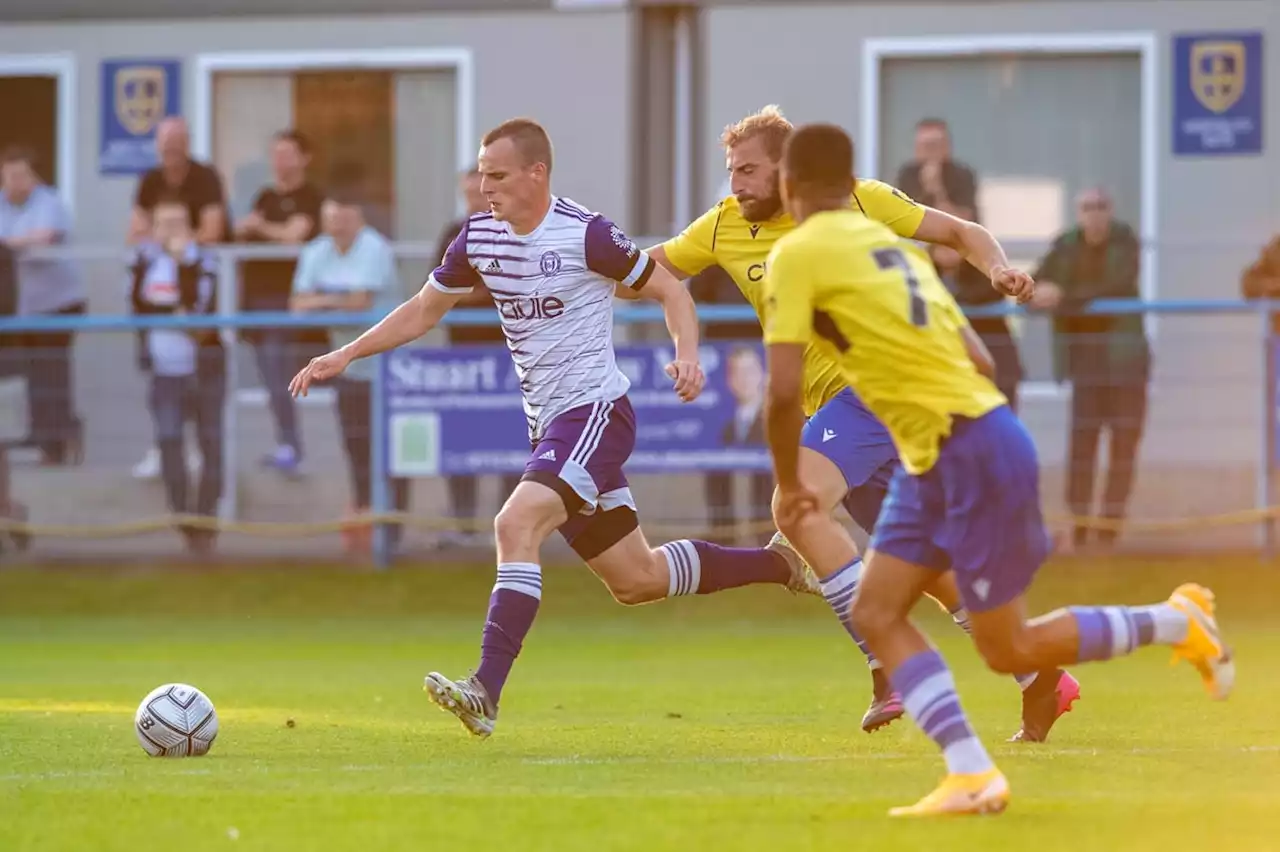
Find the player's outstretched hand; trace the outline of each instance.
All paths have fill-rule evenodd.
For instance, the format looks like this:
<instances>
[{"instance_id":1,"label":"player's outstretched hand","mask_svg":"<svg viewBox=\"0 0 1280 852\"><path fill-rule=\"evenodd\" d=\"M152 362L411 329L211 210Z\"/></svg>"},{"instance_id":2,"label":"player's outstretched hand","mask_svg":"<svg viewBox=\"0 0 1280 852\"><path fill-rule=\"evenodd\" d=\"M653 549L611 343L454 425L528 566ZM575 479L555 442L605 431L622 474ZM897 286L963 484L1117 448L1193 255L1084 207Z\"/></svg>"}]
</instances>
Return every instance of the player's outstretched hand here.
<instances>
[{"instance_id":1,"label":"player's outstretched hand","mask_svg":"<svg viewBox=\"0 0 1280 852\"><path fill-rule=\"evenodd\" d=\"M698 397L705 383L705 376L699 362L676 360L666 366L665 371L668 377L674 381L674 390L683 402L690 402Z\"/></svg>"},{"instance_id":2,"label":"player's outstretched hand","mask_svg":"<svg viewBox=\"0 0 1280 852\"><path fill-rule=\"evenodd\" d=\"M992 272L992 283L999 292L1015 298L1018 304L1026 304L1032 297L1035 290L1035 283L1030 275L1022 271L1007 267L1000 267Z\"/></svg>"},{"instance_id":3,"label":"player's outstretched hand","mask_svg":"<svg viewBox=\"0 0 1280 852\"><path fill-rule=\"evenodd\" d=\"M343 350L339 349L312 359L292 380L289 387L291 394L295 397L306 396L312 383L326 380L339 376L347 367L352 359Z\"/></svg>"},{"instance_id":4,"label":"player's outstretched hand","mask_svg":"<svg viewBox=\"0 0 1280 852\"><path fill-rule=\"evenodd\" d=\"M779 486L775 518L780 527L791 527L802 521L808 514L818 512L819 503L816 495L801 485L797 485L786 487Z\"/></svg>"}]
</instances>

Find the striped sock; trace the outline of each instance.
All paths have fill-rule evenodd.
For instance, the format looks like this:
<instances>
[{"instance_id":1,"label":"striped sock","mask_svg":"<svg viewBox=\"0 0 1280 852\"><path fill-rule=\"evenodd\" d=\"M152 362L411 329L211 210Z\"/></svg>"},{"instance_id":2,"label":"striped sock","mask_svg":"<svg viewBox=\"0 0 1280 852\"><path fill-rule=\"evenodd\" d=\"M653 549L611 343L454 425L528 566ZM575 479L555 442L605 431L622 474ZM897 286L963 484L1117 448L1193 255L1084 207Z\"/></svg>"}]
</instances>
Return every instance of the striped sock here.
<instances>
[{"instance_id":1,"label":"striped sock","mask_svg":"<svg viewBox=\"0 0 1280 852\"><path fill-rule=\"evenodd\" d=\"M892 675L894 687L902 697L905 708L920 729L936 743L942 751L949 774L978 774L994 768L991 759L970 725L960 704L952 675L937 651L929 650L915 655L902 663Z\"/></svg>"},{"instance_id":2,"label":"striped sock","mask_svg":"<svg viewBox=\"0 0 1280 852\"><path fill-rule=\"evenodd\" d=\"M1073 607L1068 610L1077 623L1078 637L1077 659L1081 662L1105 660L1129 654L1140 647L1152 644L1175 644L1185 639L1189 625L1187 616L1168 603L1149 606L1136 607L1120 606L1090 607Z\"/></svg>"},{"instance_id":3,"label":"striped sock","mask_svg":"<svg viewBox=\"0 0 1280 852\"><path fill-rule=\"evenodd\" d=\"M767 548L732 548L698 540L679 540L664 544L660 548L667 561L669 573L669 597L693 594L711 594L729 589L755 584L786 584L791 578L791 567L782 555Z\"/></svg>"},{"instance_id":4,"label":"striped sock","mask_svg":"<svg viewBox=\"0 0 1280 852\"><path fill-rule=\"evenodd\" d=\"M821 582L821 588L824 598L848 634L854 641L873 669L878 668L879 664L870 651L864 640L856 633L851 616L851 605L856 592L862 569L862 559L856 556L851 562Z\"/></svg>"},{"instance_id":5,"label":"striped sock","mask_svg":"<svg viewBox=\"0 0 1280 852\"><path fill-rule=\"evenodd\" d=\"M542 589L541 566L531 563L505 563L498 566L497 579L492 591L481 646L481 660L476 674L496 707L506 680L538 611Z\"/></svg>"},{"instance_id":6,"label":"striped sock","mask_svg":"<svg viewBox=\"0 0 1280 852\"><path fill-rule=\"evenodd\" d=\"M701 579L701 560L698 551L689 540L679 540L664 544L659 548L665 557L668 565L669 577L668 597L691 595L696 593Z\"/></svg>"},{"instance_id":7,"label":"striped sock","mask_svg":"<svg viewBox=\"0 0 1280 852\"><path fill-rule=\"evenodd\" d=\"M961 605L949 611L955 624L967 634L972 636L972 627L967 610ZM1020 688L1023 692L1037 680L1038 673L1018 674L1012 675Z\"/></svg>"}]
</instances>

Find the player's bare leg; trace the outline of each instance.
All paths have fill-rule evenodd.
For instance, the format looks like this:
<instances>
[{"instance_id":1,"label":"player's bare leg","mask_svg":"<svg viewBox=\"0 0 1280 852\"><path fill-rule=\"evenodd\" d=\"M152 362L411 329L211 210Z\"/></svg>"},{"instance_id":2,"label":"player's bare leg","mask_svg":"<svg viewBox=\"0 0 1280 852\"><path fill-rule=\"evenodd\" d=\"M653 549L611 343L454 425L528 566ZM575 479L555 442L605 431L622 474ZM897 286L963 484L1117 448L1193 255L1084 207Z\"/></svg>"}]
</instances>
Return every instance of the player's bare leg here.
<instances>
[{"instance_id":1,"label":"player's bare leg","mask_svg":"<svg viewBox=\"0 0 1280 852\"><path fill-rule=\"evenodd\" d=\"M1055 722L1070 710L1081 694L1080 684L1072 674L1057 666L1044 669L1020 669L1012 675L1021 690L1022 700L1022 726L1011 738L1009 742L1045 742ZM972 619L961 600L954 573L948 572L939 576L925 593L951 615L954 622L967 633L973 634Z\"/></svg>"},{"instance_id":2,"label":"player's bare leg","mask_svg":"<svg viewBox=\"0 0 1280 852\"><path fill-rule=\"evenodd\" d=\"M1003 811L1009 799L1009 787L970 725L958 699L953 678L941 656L908 618L912 609L936 577L937 571L873 550L868 553L860 588L853 609L854 623L891 678L909 714L926 735L934 741L942 752L949 774L940 786L916 805L891 811L895 816L921 816L949 813L989 813Z\"/></svg>"},{"instance_id":3,"label":"player's bare leg","mask_svg":"<svg viewBox=\"0 0 1280 852\"><path fill-rule=\"evenodd\" d=\"M842 624L867 658L872 678L873 696L860 724L868 734L892 723L904 714L902 702L875 657L857 635L849 618L849 606L855 593L862 568L856 546L833 514L849 490L844 474L830 458L808 447L801 446L799 453L800 480L818 497L820 509L826 520L807 519L808 528L786 535L786 539L804 558L822 583L825 597ZM1071 675L1059 670L1048 670L1043 678L1034 673L1014 675L1023 695L1022 727L1013 739L1021 741L1043 741L1054 723L1079 696L1079 685ZM952 573L930 572L931 580L923 591L950 614L957 625L970 633L969 617L962 602Z\"/></svg>"},{"instance_id":4,"label":"player's bare leg","mask_svg":"<svg viewBox=\"0 0 1280 852\"><path fill-rule=\"evenodd\" d=\"M816 582L810 577L802 559L788 546L774 545L764 548L728 548L702 541L684 540L670 542L653 549L637 525L603 552L586 560L589 567L603 582L617 601L625 605L639 605L682 595L709 594L752 584L779 584L798 592L818 593Z\"/></svg>"},{"instance_id":5,"label":"player's bare leg","mask_svg":"<svg viewBox=\"0 0 1280 852\"><path fill-rule=\"evenodd\" d=\"M1214 593L1196 584L1185 584L1176 589L1166 602L1144 606L1096 606L1061 609L1028 622L1022 597L1001 606L972 616L974 639L987 665L997 672L1058 667L1076 663L1105 660L1129 654L1146 645L1166 645L1172 648L1175 660L1186 660L1198 671L1211 698L1225 700L1233 689L1235 674L1232 652L1222 639L1216 622Z\"/></svg>"},{"instance_id":6,"label":"player's bare leg","mask_svg":"<svg viewBox=\"0 0 1280 852\"><path fill-rule=\"evenodd\" d=\"M538 611L542 586L539 550L544 540L568 519L562 497L552 489L538 482L522 481L506 502L495 519L495 534L498 560L497 579L490 598L481 646L481 663L474 676L454 681L434 671L426 677L424 687L433 701L443 709L454 714L473 735L486 738L494 729L502 689Z\"/></svg>"}]
</instances>

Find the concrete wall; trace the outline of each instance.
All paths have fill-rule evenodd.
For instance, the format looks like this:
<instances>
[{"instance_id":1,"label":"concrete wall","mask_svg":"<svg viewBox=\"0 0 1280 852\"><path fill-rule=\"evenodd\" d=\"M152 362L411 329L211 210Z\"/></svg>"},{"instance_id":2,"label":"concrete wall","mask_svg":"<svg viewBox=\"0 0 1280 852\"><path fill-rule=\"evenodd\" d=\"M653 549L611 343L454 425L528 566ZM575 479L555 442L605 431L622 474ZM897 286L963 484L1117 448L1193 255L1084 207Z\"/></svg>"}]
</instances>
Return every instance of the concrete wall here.
<instances>
[{"instance_id":1,"label":"concrete wall","mask_svg":"<svg viewBox=\"0 0 1280 852\"><path fill-rule=\"evenodd\" d=\"M119 241L125 230L125 215L135 183L128 178L98 176L97 164L100 112L100 63L103 59L133 56L184 57L184 109L194 105L196 55L227 51L460 48L472 50L475 70L475 139L487 128L515 115L533 115L546 124L557 146L556 190L624 221L628 209L625 179L605 180L601 175L628 175L631 114L628 100L630 67L629 12L613 12L558 15L549 11L503 14L333 17L297 19L220 19L161 22L86 22L0 26L0 54L73 53L78 63L76 179L77 234L81 242Z\"/></svg>"}]
</instances>

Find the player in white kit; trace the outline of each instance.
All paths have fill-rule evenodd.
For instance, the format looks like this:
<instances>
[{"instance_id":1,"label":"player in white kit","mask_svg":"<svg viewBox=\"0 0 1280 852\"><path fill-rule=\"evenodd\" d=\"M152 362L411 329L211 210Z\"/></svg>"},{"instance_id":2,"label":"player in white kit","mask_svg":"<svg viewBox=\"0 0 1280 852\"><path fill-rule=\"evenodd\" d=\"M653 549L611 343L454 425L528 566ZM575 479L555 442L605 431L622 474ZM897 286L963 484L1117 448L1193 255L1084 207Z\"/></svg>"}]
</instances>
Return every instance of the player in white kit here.
<instances>
[{"instance_id":1,"label":"player in white kit","mask_svg":"<svg viewBox=\"0 0 1280 852\"><path fill-rule=\"evenodd\" d=\"M630 383L617 367L612 341L614 287L625 287L661 304L677 353L666 369L681 400L696 399L705 381L698 357L698 324L694 304L683 285L642 251L611 221L550 192L551 143L543 127L528 119L514 119L487 133L479 153L482 188L492 212L472 215L420 292L351 344L313 360L291 383L294 394L305 394L311 383L337 377L352 360L384 352L423 336L465 294L482 285L493 294L520 382L532 450L522 479L495 519L498 568L483 634L480 665L473 677L455 681L433 672L424 685L434 702L456 715L473 735L488 736L494 727L501 690L537 612L541 595L540 545L557 528L621 604L640 604L679 595L707 594L749 584L771 583L817 595L816 582L795 553L781 543L764 548L728 548L702 541L680 540L651 549L639 527L635 504L622 469L636 442L635 416L626 395Z\"/></svg>"}]
</instances>

